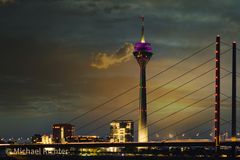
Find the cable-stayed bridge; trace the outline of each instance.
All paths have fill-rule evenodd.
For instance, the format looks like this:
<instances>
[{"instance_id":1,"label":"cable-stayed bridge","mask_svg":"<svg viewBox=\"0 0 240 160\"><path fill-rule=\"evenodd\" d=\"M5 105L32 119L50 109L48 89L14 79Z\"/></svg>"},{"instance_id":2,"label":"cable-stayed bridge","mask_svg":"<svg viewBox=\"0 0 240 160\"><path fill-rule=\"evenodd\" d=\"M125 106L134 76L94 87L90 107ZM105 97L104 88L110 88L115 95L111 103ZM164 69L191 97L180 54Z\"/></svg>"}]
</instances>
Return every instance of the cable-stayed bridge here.
<instances>
[{"instance_id":1,"label":"cable-stayed bridge","mask_svg":"<svg viewBox=\"0 0 240 160\"><path fill-rule=\"evenodd\" d=\"M75 147L79 148L100 147L203 147L205 146L214 148L217 154L222 147L231 147L235 155L236 146L240 146L240 142L237 138L237 129L238 129L236 117L236 104L240 99L236 94L236 83L239 79L240 73L236 72L236 58L234 55L238 49L234 44L229 44L225 42L221 42L223 45L221 53L220 50L220 37L217 37L216 42L212 42L197 51L182 59L181 59L174 64L155 74L146 80L149 82L157 78L161 79L162 75L166 74L170 71L178 68L181 64L188 63L195 58L206 57L201 63L194 66L191 65L181 73L175 73L177 75L163 83L162 83L148 91L147 94L149 97L148 106L153 105L152 109L147 114L147 118L151 120L147 123L147 126L151 132L148 134L149 142L133 142L121 143L99 142L70 143L60 144L4 144L0 145L0 148L29 147L32 148L56 147L65 148ZM105 120L108 117L116 113L121 112L115 119L122 119L127 117L133 113L137 112L139 108L138 106L131 107L134 103L139 101L139 98L135 98L127 102L92 119L87 122L77 126L76 131L81 131L95 124L93 129L89 130L87 134L95 134L107 127L111 121ZM89 110L71 119L66 123L76 123L82 119L103 108L108 104L126 95L130 92L139 87L139 85L136 85L130 88L100 104L90 108ZM228 104L235 112L229 113L234 119L228 120L221 116L220 111L223 104ZM176 134L166 137L158 135L171 128L176 128L183 125L185 130L182 130ZM224 89L220 89L220 79L222 83L228 78L232 79L232 87L230 84L228 88L232 88L232 94L226 93ZM231 139L225 140L221 140L224 134L221 129L223 127L228 125L229 123L232 128L232 132ZM233 65L232 70L226 66L220 65L220 60L231 55ZM167 96L172 96L177 98L165 103L159 103ZM194 120L195 125L184 126L184 124L189 124L197 116L204 117L198 120ZM175 92L181 90L188 90L185 94L174 96ZM184 140L184 136L195 131L195 137L190 137ZM170 108L170 110L165 115L157 116L163 111ZM208 135L208 139L200 139L198 135ZM158 92L171 85L175 86L163 92ZM180 102L182 105L176 109L172 110L171 107L178 105ZM159 129L157 125L163 122L166 123ZM134 122L138 122L138 117L133 117ZM122 112L125 108L132 108L127 110L127 112ZM186 112L188 112L185 117L181 115ZM177 120L174 121L168 120L172 118ZM196 111L190 110L197 107ZM212 77L212 79L206 79L206 77ZM195 87L189 88L191 84ZM232 100L231 104L229 105L229 100ZM206 125L211 126L206 129ZM135 130L135 134L140 130ZM216 49L212 48L216 45Z\"/></svg>"},{"instance_id":2,"label":"cable-stayed bridge","mask_svg":"<svg viewBox=\"0 0 240 160\"><path fill-rule=\"evenodd\" d=\"M149 134L149 136L156 134L159 132L188 120L192 121L190 118L208 111L209 112L211 108L213 108L215 104L214 97L215 93L214 89L215 83L215 71L217 67L213 66L216 58L212 51L204 52L208 49L214 46L215 42L214 42L201 49L197 51L185 58L179 61L173 65L158 73L149 78L147 81L150 81L155 78L159 77L163 74L168 72L168 71L178 67L181 64L185 62L190 60L196 56L204 54L212 55L208 59L201 63L195 66L190 68L184 72L166 82L147 92L148 95L150 96L156 93L153 98L149 100L148 105L154 104L156 106L153 102L158 102L162 100L166 97L181 89L186 89L190 83L194 83L195 84L202 80L203 76L212 76L212 80L204 80L205 84L201 83L195 87L196 89L192 90L186 94L178 98L171 102L165 104L161 106L154 107L155 110L151 110L148 114L148 118L155 116L165 109L170 108L177 103L192 97L191 96L197 93L202 92L207 89L208 94L202 97L198 97L195 101L184 106L179 107L179 109L174 111L170 114L166 115L148 123L148 127L154 126L163 121L167 119L178 115L178 114L188 110L202 103L207 101L212 102L205 106L207 107L201 106L202 109L188 116L178 120L179 121ZM76 130L77 131L85 130L84 129L105 119L113 114L123 110L127 108L132 108L132 109L114 118L117 119L121 119L127 117L127 116L137 112L138 106L134 107L130 106L137 102L138 102L139 98L136 98L124 104L114 108L114 109L88 121L87 123L79 125ZM123 96L134 89L138 88L138 85L137 85L130 88L116 96L103 103L92 108L88 111L80 115L73 118L69 123L80 120L89 114L101 108L104 108L105 105ZM86 134L94 134L98 131L109 125L110 121L104 122L92 129ZM220 78L223 82L225 79L230 78L232 74L230 70L222 66L221 70L223 73ZM166 92L159 95L158 91L171 84L178 81L180 78L182 83L179 83L170 90ZM223 98L222 98L221 102L223 103L228 101L231 99L231 95L227 95L221 91L220 93ZM222 56L227 55L231 55L231 47L226 47L226 49L221 52ZM189 75L194 72L198 71L202 71L189 78ZM213 117L206 120L206 124L208 122L214 121ZM136 116L134 122L137 122L138 118ZM237 73L237 79L239 79L239 73ZM183 81L182 82L183 77L188 77ZM221 121L226 122L223 117ZM214 130L214 126L210 129ZM222 43L224 44L228 46L227 43Z\"/></svg>"}]
</instances>

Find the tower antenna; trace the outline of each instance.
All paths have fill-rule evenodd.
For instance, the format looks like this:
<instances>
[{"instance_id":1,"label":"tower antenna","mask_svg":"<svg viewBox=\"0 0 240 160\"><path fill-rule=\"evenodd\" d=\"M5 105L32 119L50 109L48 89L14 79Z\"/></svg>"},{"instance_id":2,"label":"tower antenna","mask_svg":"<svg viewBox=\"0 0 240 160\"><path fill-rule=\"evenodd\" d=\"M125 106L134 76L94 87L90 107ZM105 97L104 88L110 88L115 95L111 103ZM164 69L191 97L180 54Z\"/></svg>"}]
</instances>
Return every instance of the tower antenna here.
<instances>
[{"instance_id":1,"label":"tower antenna","mask_svg":"<svg viewBox=\"0 0 240 160\"><path fill-rule=\"evenodd\" d=\"M144 32L144 16L139 17L141 18L142 27L141 32L141 41L140 39L141 43L145 43Z\"/></svg>"}]
</instances>

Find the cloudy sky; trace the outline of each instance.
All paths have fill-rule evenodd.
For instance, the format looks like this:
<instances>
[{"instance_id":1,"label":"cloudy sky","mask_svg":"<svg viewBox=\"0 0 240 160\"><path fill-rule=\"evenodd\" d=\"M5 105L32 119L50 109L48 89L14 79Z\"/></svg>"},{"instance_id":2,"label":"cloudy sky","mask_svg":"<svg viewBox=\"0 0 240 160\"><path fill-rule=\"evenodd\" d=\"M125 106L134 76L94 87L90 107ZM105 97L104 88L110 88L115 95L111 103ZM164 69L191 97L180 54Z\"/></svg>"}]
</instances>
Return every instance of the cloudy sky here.
<instances>
[{"instance_id":1,"label":"cloudy sky","mask_svg":"<svg viewBox=\"0 0 240 160\"><path fill-rule=\"evenodd\" d=\"M77 134L91 134L106 135L109 131L109 125L102 125L107 124L112 120L117 118L137 120L137 109L126 116L121 116L138 107L138 100L121 109L118 108L139 97L137 87L126 94L83 116L81 115L98 105L138 84L139 79L139 67L132 56L133 46L140 38L140 23L139 16L145 15L145 39L152 44L154 54L148 65L148 78L162 71L198 50L214 42L216 34L220 34L223 41L230 44L233 40L240 41L240 23L239 0L201 0L196 1L188 0L151 0L145 1L133 0L10 0L0 0L0 127L0 137L7 137L30 136L36 133L51 133L51 125L54 123L69 122L73 117L82 116L71 122L77 127ZM201 90L149 116L149 124L154 123L149 128L153 140L165 136L169 133L178 134L207 120L213 118L213 106L192 118L182 122L177 125L163 130L167 126L199 111L213 104L213 83ZM148 101L170 92L161 98L149 104L148 109L150 113L214 81L213 60L148 95ZM212 46L168 71L161 74L148 82L148 92L160 86L214 57L214 43ZM231 51L222 56L222 76L226 75L231 68ZM230 76L223 78L222 93L231 97ZM230 120L230 100L223 102L222 109L222 117L226 120ZM200 102L169 118L165 117L206 97L208 97ZM196 129L190 134L194 134L211 128L212 121L204 126ZM202 76L176 90L171 90L202 74ZM222 52L230 47L222 44ZM221 131L225 131L231 126L227 125ZM153 134L158 130L158 134Z\"/></svg>"}]
</instances>

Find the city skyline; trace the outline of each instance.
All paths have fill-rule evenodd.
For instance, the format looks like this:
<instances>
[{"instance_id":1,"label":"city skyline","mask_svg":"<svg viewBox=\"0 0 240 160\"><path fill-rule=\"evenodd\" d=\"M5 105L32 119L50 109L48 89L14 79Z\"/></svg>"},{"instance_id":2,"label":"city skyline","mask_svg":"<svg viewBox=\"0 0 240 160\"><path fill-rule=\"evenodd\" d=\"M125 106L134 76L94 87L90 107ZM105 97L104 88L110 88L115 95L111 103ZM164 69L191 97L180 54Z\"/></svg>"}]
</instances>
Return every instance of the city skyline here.
<instances>
[{"instance_id":1,"label":"city skyline","mask_svg":"<svg viewBox=\"0 0 240 160\"><path fill-rule=\"evenodd\" d=\"M36 133L50 133L51 124L66 122L112 97L137 84L139 76L138 67L132 55L133 44L140 39L140 25L138 17L143 14L146 18L146 29L145 34L147 41L151 42L154 49L154 57L148 65L148 73L146 77L150 77L196 51L215 41L215 35L220 34L223 40L230 44L234 40L238 42L240 38L237 34L239 30L239 24L237 20L240 15L237 8L238 1L219 1L217 6L214 1L198 2L184 1L180 2L174 1L151 1L145 2L129 1L118 2L104 1L55 1L49 2L40 0L33 2L25 0L0 0L0 17L2 22L0 36L2 58L0 64L0 88L1 92L0 103L0 124L4 130L0 133L0 137L13 136L20 137L25 135L30 136ZM148 82L148 91L157 87L185 71L202 63L214 55L214 45L207 52L196 57L172 71ZM125 96L74 122L75 125L80 127L93 118L103 115L108 111L112 110L138 97L138 88ZM214 71L200 80L159 100L150 107L150 111L168 103L201 86L214 80ZM157 117L166 115L205 96L215 89L212 84L207 89L185 100L180 102L152 117L150 123L157 119ZM85 127L76 133L80 134L86 134L101 124L112 120L137 106L137 102L123 110L103 119L100 123ZM161 89L158 93L164 93L194 77L200 74L202 70L197 70L185 78ZM211 104L213 98L195 106L180 116L185 116L192 113L202 107ZM231 54L223 56L223 67L231 71ZM230 103L223 103L224 119L230 119ZM223 93L230 95L230 76L223 83ZM109 132L109 125L94 133L98 135L104 135ZM138 111L125 117L127 119L136 120ZM214 61L203 68L204 72L214 66ZM200 118L199 121L213 115L213 111ZM181 127L191 126L196 120L186 123ZM176 133L179 129L173 129L165 133L171 132ZM152 99L157 96L157 92L148 99ZM160 128L164 124L158 124L155 128ZM170 121L177 120L179 117L173 117ZM222 50L228 49L223 44ZM202 8L203 5L208 5L208 8ZM219 13L220 7L225 9ZM239 63L237 68L239 72Z\"/></svg>"}]
</instances>

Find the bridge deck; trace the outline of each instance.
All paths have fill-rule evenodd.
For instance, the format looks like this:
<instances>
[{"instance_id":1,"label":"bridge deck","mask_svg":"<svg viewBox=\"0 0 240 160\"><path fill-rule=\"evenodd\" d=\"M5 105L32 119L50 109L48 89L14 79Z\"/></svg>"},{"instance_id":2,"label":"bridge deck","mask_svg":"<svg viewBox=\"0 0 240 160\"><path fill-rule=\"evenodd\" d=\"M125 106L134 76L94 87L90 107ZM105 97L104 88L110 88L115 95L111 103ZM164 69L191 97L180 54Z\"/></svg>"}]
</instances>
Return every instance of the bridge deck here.
<instances>
[{"instance_id":1,"label":"bridge deck","mask_svg":"<svg viewBox=\"0 0 240 160\"><path fill-rule=\"evenodd\" d=\"M192 141L186 140L178 140L174 141L156 142L140 142L142 143L136 142L117 143L105 142L87 142L71 143L61 144L57 143L51 144L0 144L0 148L21 148L19 147L26 148L26 147L33 148L43 148L47 147L64 148L76 147L77 148L89 148L108 147L164 147L164 146L168 147L173 146L171 147L184 146L188 147L199 146L205 146L214 147L215 143L211 141L201 140L190 140ZM240 141L233 142L229 141L226 141L219 143L223 146L240 146Z\"/></svg>"}]
</instances>

